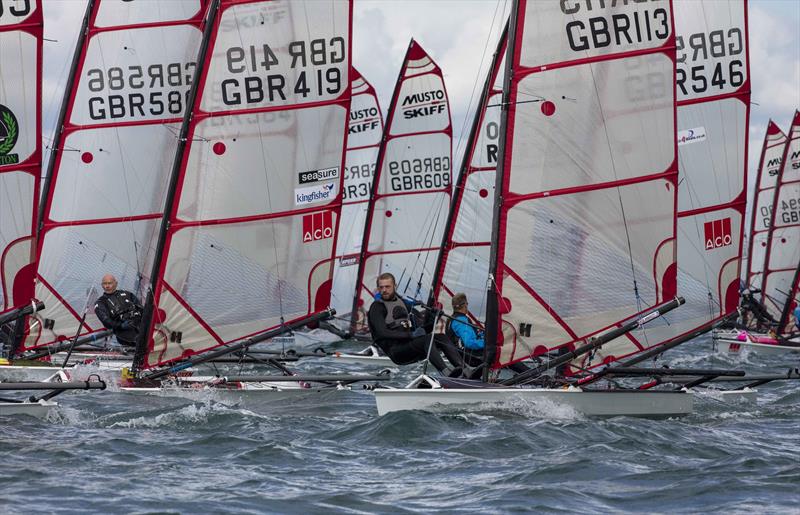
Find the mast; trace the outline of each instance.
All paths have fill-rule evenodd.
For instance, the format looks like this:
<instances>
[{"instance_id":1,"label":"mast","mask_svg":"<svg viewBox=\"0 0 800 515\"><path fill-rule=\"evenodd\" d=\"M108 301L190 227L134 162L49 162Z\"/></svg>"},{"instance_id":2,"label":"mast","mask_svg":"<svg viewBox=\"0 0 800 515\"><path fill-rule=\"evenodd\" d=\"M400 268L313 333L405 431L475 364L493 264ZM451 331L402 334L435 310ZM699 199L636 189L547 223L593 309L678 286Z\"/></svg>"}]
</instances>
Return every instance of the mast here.
<instances>
[{"instance_id":1,"label":"mast","mask_svg":"<svg viewBox=\"0 0 800 515\"><path fill-rule=\"evenodd\" d=\"M462 160L460 171L454 189L454 195L445 225L445 234L442 241L441 248L432 279L433 286L428 302L429 307L433 307L439 298L443 287L443 271L447 265L451 250L455 248L456 244L454 237L456 230L456 225L464 198L468 179L471 172L478 169L484 171L484 167L476 167L473 163L474 155L481 138L479 133L485 120L490 100L495 92L494 87L505 52L508 34L508 22L505 22L486 77L468 137L468 146ZM484 221L477 218L471 222L479 224Z\"/></svg>"},{"instance_id":2,"label":"mast","mask_svg":"<svg viewBox=\"0 0 800 515\"><path fill-rule=\"evenodd\" d=\"M161 268L164 256L164 249L170 221L170 214L174 209L176 192L185 150L189 136L190 124L192 118L199 89L199 79L201 71L205 64L211 35L219 6L221 0L211 0L205 17L202 41L199 49L187 104L184 114L178 139L178 145L174 156L170 173L170 179L153 262L150 278L156 278ZM147 291L145 304L132 365L132 371L138 371L142 365L151 333L150 328L152 324L155 305L152 285Z\"/></svg>"},{"instance_id":3,"label":"mast","mask_svg":"<svg viewBox=\"0 0 800 515\"><path fill-rule=\"evenodd\" d=\"M452 174L452 128L448 98L441 69L416 41L412 40L408 48L389 109L365 225L351 327L355 330L355 317L360 303L370 301L372 296L364 281L367 274L371 278L385 272L393 273L397 281L398 295L417 299L428 296L433 266L437 257L451 192Z\"/></svg>"}]
</instances>

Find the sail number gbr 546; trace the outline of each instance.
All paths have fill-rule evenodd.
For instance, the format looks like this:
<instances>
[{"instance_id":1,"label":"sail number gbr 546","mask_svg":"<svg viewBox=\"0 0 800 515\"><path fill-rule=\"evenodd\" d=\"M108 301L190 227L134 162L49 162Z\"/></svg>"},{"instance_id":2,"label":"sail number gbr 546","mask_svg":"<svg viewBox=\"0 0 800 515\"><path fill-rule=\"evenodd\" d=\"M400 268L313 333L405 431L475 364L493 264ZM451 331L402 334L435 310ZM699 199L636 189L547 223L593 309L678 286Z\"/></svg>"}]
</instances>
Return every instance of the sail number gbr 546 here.
<instances>
[{"instance_id":1,"label":"sail number gbr 546","mask_svg":"<svg viewBox=\"0 0 800 515\"><path fill-rule=\"evenodd\" d=\"M295 95L301 98L313 98L339 94L343 90L344 82L341 70L336 65L345 61L347 48L343 37L333 37L329 39L321 38L308 41L291 41L287 47L288 56L281 55L281 58L290 60L288 69L297 70L291 75L279 72L287 71L287 67L268 44L230 47L226 50L227 72L238 76L221 81L222 102L228 106L234 106L287 100L287 95ZM311 70L301 70L309 66L317 67Z\"/></svg>"}]
</instances>

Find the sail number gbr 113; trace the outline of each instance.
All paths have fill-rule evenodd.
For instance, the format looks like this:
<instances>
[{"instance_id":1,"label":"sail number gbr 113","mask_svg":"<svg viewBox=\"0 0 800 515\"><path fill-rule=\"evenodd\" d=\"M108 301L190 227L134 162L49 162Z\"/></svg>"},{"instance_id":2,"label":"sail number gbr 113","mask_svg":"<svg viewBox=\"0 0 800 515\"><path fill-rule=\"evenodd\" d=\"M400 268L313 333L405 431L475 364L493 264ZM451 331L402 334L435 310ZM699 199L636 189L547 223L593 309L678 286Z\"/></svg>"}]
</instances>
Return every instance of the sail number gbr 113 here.
<instances>
[{"instance_id":1,"label":"sail number gbr 113","mask_svg":"<svg viewBox=\"0 0 800 515\"><path fill-rule=\"evenodd\" d=\"M228 106L247 104L259 104L263 102L286 101L289 94L304 98L312 98L339 94L343 89L345 80L339 67L335 66L345 61L346 57L346 45L343 37L334 37L329 39L320 38L309 41L291 41L286 48L288 55L280 57L291 62L282 62L268 44L252 45L245 48L237 46L228 48L226 52L227 70L231 74L247 76L226 79L221 82L222 102ZM323 67L335 65L330 67L311 70L298 70L309 66ZM290 70L297 70L292 76L283 73ZM263 71L268 72L265 76L259 75Z\"/></svg>"}]
</instances>

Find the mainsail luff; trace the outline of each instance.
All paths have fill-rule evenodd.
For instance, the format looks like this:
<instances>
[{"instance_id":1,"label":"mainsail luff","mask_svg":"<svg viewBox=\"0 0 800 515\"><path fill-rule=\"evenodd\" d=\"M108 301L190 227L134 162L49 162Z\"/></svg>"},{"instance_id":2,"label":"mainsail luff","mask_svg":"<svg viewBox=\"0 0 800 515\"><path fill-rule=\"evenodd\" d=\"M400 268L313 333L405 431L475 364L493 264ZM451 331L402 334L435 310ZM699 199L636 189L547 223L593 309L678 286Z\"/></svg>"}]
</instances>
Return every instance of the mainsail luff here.
<instances>
[{"instance_id":1,"label":"mainsail luff","mask_svg":"<svg viewBox=\"0 0 800 515\"><path fill-rule=\"evenodd\" d=\"M798 305L798 285L800 266L800 109L794 114L781 162L781 170L778 176L778 184L773 201L765 261L764 284L762 291L764 305L772 316L780 321L776 329L779 334L786 332L791 311Z\"/></svg>"},{"instance_id":2,"label":"mainsail luff","mask_svg":"<svg viewBox=\"0 0 800 515\"><path fill-rule=\"evenodd\" d=\"M31 302L34 286L36 217L38 211L42 154L41 115L43 23L42 8L35 2L27 2L21 6L11 5L0 13L0 126L3 130L0 141L0 314Z\"/></svg>"},{"instance_id":3,"label":"mainsail luff","mask_svg":"<svg viewBox=\"0 0 800 515\"><path fill-rule=\"evenodd\" d=\"M352 2L300 2L222 0L209 40L209 50L201 64L201 77L177 184L176 201L169 214L162 261L154 288L155 307L148 345L141 369L159 366L324 312L329 300L336 232L341 204L341 180L302 188L304 173L343 167L346 141L346 116L350 101L349 75L351 48ZM272 73L263 81L260 68ZM289 199L294 185L294 205Z\"/></svg>"},{"instance_id":4,"label":"mainsail luff","mask_svg":"<svg viewBox=\"0 0 800 515\"><path fill-rule=\"evenodd\" d=\"M489 274L490 288L487 298L487 342L497 343L500 354L492 360L497 367L558 347L572 348L578 341L622 324L629 316L646 311L640 304L654 305L675 295L676 172L675 42L670 4L649 5L597 6L593 9L585 4L549 6L522 0L514 7L503 101L504 115L496 190L497 204L494 221ZM573 41L574 31L586 30L589 17L605 17L608 28L612 13L615 20L647 20L648 32L637 32L628 44L609 38L604 45L591 46L588 36ZM561 292L555 307L537 290L535 260L560 269L538 276L543 285L548 276L563 286L574 282L576 292ZM623 78L643 79L627 67L638 68L640 74L654 73L664 88L643 91L653 98L625 99ZM561 245L562 260L577 255L576 270L594 268L589 282L566 269L573 264L534 254L547 251L545 243ZM644 130L646 153L626 143L626 133L634 130L637 123ZM611 299L605 292L620 289L619 278L633 281L633 295L624 300ZM513 145L515 131L527 130L533 133L522 136L525 146ZM515 159L528 175L511 178ZM546 161L549 168L560 167L560 175L542 175ZM559 109L565 111L565 126L559 126L559 117L551 118ZM532 35L525 33L525 22L530 22ZM546 145L551 134L559 141ZM523 247L534 235L537 242ZM565 32L560 35L561 22L566 23ZM539 100L519 98L523 93ZM623 260L630 262L625 273ZM581 92L580 85L592 86Z\"/></svg>"},{"instance_id":5,"label":"mainsail luff","mask_svg":"<svg viewBox=\"0 0 800 515\"><path fill-rule=\"evenodd\" d=\"M767 242L771 220L771 212L777 187L777 183L781 169L780 164L788 138L771 119L768 124L760 157L753 200L748 248L748 269L745 284L751 288L761 289L765 262Z\"/></svg>"},{"instance_id":6,"label":"mainsail luff","mask_svg":"<svg viewBox=\"0 0 800 515\"><path fill-rule=\"evenodd\" d=\"M467 294L472 306L469 311L474 320L483 320L485 316L484 301L485 275L482 264L488 261L488 250L491 243L490 222L480 215L493 209L493 196L486 187L476 191L468 187L470 179L474 176L479 184L495 182L498 147L492 140L499 137L499 125L494 139L491 135L491 129L487 122L487 109L500 110L502 101L502 67L506 52L508 37L508 23L506 23L500 35L479 100L468 138L467 147L454 188L453 197L445 226L445 233L433 277L433 288L427 305L433 306L437 303L446 308L443 296L450 297L455 294L454 287ZM474 256L463 256L460 267L449 259L455 250L460 250L467 254L474 252ZM460 227L472 227L470 238L459 238L458 231ZM467 194L471 198L474 212L466 212L462 210ZM449 271L462 279L453 284L445 280ZM476 270L467 265L470 257L481 270ZM482 199L486 205L481 207L476 206ZM478 149L483 141L486 145L486 149ZM487 251L487 255L479 251L478 247ZM501 82L498 88L498 78Z\"/></svg>"},{"instance_id":7,"label":"mainsail luff","mask_svg":"<svg viewBox=\"0 0 800 515\"><path fill-rule=\"evenodd\" d=\"M408 286L415 285L413 297L424 294L427 299L431 278L425 276L428 257L434 256L429 266L434 266L440 243L444 209L449 206L452 160L452 127L447 94L441 69L413 38L407 50L392 97L379 153L368 210L353 302L351 328L355 329L358 310L361 305L372 299L371 290L364 283L369 263L371 277L387 271L395 274L399 294L407 295ZM378 210L384 212L383 225L378 226L376 219ZM399 242L402 230L410 243ZM412 108L414 116L398 117L400 110L406 116ZM398 104L402 91L406 91L402 106ZM406 147L401 149L399 144L406 139ZM409 200L416 200L416 211ZM401 198L407 199L403 205L398 202ZM400 179L409 179L408 185ZM410 267L407 260L414 260ZM396 183L389 175L395 175ZM413 123L417 118L419 126ZM430 179L426 185L424 179Z\"/></svg>"},{"instance_id":8,"label":"mainsail luff","mask_svg":"<svg viewBox=\"0 0 800 515\"><path fill-rule=\"evenodd\" d=\"M352 105L349 118L348 141L342 191L343 196L340 229L337 235L337 245L331 303L340 318L350 319L353 293L356 289L356 276L358 269L357 265L363 246L364 229L378 156L384 131L383 119L377 95L373 87L356 69L351 69Z\"/></svg>"},{"instance_id":9,"label":"mainsail luff","mask_svg":"<svg viewBox=\"0 0 800 515\"><path fill-rule=\"evenodd\" d=\"M163 161L172 157L176 143L170 127L180 122L184 105L184 91L190 88L188 72L195 63L191 62L198 44L205 0L177 0L151 10L147 5L96 0L88 5L89 19L76 47L77 60L70 73L73 79L67 87L62 119L57 127L47 191L44 197L37 252L37 278L36 297L45 302L46 310L33 318L24 348L36 347L74 336L102 329L100 322L91 311L84 321L78 311L95 300L99 276L105 273L115 273L122 288L136 291L147 279L144 271L153 251L151 245L163 208L165 179Z\"/></svg>"}]
</instances>

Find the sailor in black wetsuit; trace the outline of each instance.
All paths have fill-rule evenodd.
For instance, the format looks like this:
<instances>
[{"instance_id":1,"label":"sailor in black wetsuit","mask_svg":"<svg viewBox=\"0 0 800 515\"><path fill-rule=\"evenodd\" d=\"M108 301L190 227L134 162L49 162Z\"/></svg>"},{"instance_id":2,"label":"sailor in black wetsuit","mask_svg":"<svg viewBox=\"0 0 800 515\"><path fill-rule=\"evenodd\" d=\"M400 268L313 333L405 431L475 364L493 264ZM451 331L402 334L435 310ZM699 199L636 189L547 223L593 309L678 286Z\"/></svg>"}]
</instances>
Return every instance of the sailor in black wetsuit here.
<instances>
[{"instance_id":1,"label":"sailor in black wetsuit","mask_svg":"<svg viewBox=\"0 0 800 515\"><path fill-rule=\"evenodd\" d=\"M117 279L112 275L108 274L103 277L101 284L105 293L95 303L95 313L105 327L113 331L120 345L127 347L135 346L143 311L142 305L134 294L128 291L117 289Z\"/></svg>"},{"instance_id":2,"label":"sailor in black wetsuit","mask_svg":"<svg viewBox=\"0 0 800 515\"><path fill-rule=\"evenodd\" d=\"M370 306L368 314L368 324L375 344L395 363L401 365L422 361L427 358L431 335L421 328L414 330L408 308L402 298L396 295L395 289L396 285L394 276L389 273L379 275L377 283L380 296ZM434 348L431 349L429 358L432 365L442 373L451 377L460 377L462 373L463 360L444 334L435 334L434 339ZM439 353L440 350L452 364L453 368L448 367Z\"/></svg>"}]
</instances>

